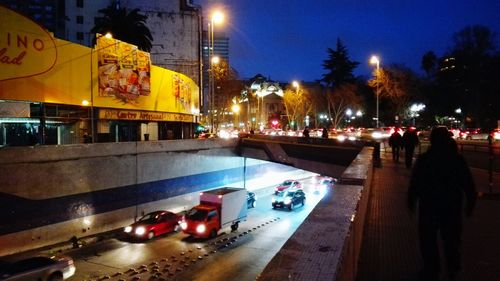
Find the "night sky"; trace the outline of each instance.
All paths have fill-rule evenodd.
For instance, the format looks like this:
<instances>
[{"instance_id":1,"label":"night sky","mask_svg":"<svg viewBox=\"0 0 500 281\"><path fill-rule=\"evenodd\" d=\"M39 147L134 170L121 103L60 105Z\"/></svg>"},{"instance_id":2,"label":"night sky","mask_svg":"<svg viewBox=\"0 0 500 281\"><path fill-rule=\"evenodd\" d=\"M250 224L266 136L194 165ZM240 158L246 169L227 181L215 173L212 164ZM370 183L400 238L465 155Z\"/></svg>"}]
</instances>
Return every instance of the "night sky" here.
<instances>
[{"instance_id":1,"label":"night sky","mask_svg":"<svg viewBox=\"0 0 500 281\"><path fill-rule=\"evenodd\" d=\"M348 49L351 60L361 62L354 74L369 76L373 67L368 63L372 54L379 55L382 67L386 64L398 63L409 67L421 74L420 62L424 52L433 50L439 58L452 46L452 35L467 26L479 24L489 27L496 35L497 50L500 50L500 0L494 0L336 0L195 0L194 3L202 5L205 16L214 7L222 7L226 16L225 22L215 27L215 31L225 31L230 39L230 65L238 71L241 78L249 78L259 73L276 81L285 82L293 80L313 81L321 78L325 71L322 67L323 60L328 59L327 48L335 49L338 37Z\"/></svg>"}]
</instances>

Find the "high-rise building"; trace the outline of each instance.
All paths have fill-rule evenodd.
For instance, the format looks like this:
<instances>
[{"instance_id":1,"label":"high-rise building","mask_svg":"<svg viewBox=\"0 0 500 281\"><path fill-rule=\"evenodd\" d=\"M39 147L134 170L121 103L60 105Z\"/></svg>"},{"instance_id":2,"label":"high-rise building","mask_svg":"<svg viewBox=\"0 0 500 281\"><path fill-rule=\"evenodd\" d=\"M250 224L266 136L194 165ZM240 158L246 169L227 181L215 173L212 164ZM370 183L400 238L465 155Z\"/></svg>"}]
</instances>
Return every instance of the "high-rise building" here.
<instances>
[{"instance_id":1,"label":"high-rise building","mask_svg":"<svg viewBox=\"0 0 500 281\"><path fill-rule=\"evenodd\" d=\"M209 70L210 66L209 49L210 48L209 44L208 31L203 31L202 49L203 67L203 79L204 99L205 101L209 100L209 89L208 91L209 83ZM229 66L229 39L224 32L214 32L213 37L213 45L212 56L218 56L222 60L226 61ZM208 113L208 106L209 102L204 103L203 111Z\"/></svg>"},{"instance_id":2,"label":"high-rise building","mask_svg":"<svg viewBox=\"0 0 500 281\"><path fill-rule=\"evenodd\" d=\"M65 32L65 25L66 21L65 12L65 0L46 0L30 1L8 0L0 0L0 4L10 8L22 14L36 22L51 32L57 37L64 38Z\"/></svg>"}]
</instances>

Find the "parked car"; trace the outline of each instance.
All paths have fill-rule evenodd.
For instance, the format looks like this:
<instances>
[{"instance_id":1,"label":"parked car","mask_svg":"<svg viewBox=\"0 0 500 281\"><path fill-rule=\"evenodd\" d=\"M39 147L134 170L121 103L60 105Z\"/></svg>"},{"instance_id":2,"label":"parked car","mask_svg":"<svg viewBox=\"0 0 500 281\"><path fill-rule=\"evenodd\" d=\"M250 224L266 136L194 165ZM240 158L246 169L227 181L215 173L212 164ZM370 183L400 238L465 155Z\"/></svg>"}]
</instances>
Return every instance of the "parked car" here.
<instances>
[{"instance_id":1,"label":"parked car","mask_svg":"<svg viewBox=\"0 0 500 281\"><path fill-rule=\"evenodd\" d=\"M32 257L15 262L11 264L7 264L4 268L0 268L0 280L10 281L27 280L40 280L45 281L66 280L75 274L76 269L72 258L67 256L51 257L46 257L40 256L38 257Z\"/></svg>"},{"instance_id":2,"label":"parked car","mask_svg":"<svg viewBox=\"0 0 500 281\"><path fill-rule=\"evenodd\" d=\"M143 239L151 239L157 236L168 233L173 232L178 230L178 223L181 217L174 213L167 211L155 211L147 214L142 217L134 223L124 228L124 233L134 238Z\"/></svg>"},{"instance_id":3,"label":"parked car","mask_svg":"<svg viewBox=\"0 0 500 281\"><path fill-rule=\"evenodd\" d=\"M470 128L462 131L460 135L460 138L467 140L487 140L489 135L488 133L479 128Z\"/></svg>"},{"instance_id":4,"label":"parked car","mask_svg":"<svg viewBox=\"0 0 500 281\"><path fill-rule=\"evenodd\" d=\"M280 208L287 208L288 210L292 210L295 206L301 204L299 205L304 206L306 197L305 198L305 194L302 189L299 189L295 190L287 190L279 192L278 191L272 199L272 207L273 209Z\"/></svg>"},{"instance_id":5,"label":"parked car","mask_svg":"<svg viewBox=\"0 0 500 281\"><path fill-rule=\"evenodd\" d=\"M285 180L284 182L279 185L275 188L275 192L280 192L290 188L297 189L298 189L302 188L301 183L296 180Z\"/></svg>"},{"instance_id":6,"label":"parked car","mask_svg":"<svg viewBox=\"0 0 500 281\"><path fill-rule=\"evenodd\" d=\"M247 191L247 208L255 208L256 206L257 197L256 196L254 192Z\"/></svg>"}]
</instances>

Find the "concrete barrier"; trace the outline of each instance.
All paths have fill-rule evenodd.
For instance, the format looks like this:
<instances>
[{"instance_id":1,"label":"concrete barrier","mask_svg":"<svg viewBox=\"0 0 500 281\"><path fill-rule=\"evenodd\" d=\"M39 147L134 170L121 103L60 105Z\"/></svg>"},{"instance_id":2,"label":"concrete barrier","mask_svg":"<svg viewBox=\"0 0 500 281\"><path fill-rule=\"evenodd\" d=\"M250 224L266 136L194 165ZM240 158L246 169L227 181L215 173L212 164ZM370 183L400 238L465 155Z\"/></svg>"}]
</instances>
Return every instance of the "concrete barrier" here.
<instances>
[{"instance_id":1,"label":"concrete barrier","mask_svg":"<svg viewBox=\"0 0 500 281\"><path fill-rule=\"evenodd\" d=\"M342 175L338 183L331 191L327 193L292 236L275 256L256 280L339 280L343 281L355 280L358 259L362 241L363 229L372 179L373 159L373 148L365 147Z\"/></svg>"}]
</instances>

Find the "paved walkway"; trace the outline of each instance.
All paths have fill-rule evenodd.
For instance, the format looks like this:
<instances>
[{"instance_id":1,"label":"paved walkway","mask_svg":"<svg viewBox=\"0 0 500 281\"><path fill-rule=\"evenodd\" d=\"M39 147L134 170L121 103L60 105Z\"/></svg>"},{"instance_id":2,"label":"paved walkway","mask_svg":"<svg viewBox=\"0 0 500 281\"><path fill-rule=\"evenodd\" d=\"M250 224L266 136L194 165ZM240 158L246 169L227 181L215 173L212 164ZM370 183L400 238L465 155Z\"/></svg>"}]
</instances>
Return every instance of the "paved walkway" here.
<instances>
[{"instance_id":1,"label":"paved walkway","mask_svg":"<svg viewBox=\"0 0 500 281\"><path fill-rule=\"evenodd\" d=\"M362 247L360 255L357 281L390 281L394 280L403 281L418 281L417 273L422 263L418 249L417 230L416 225L417 221L415 217L411 218L406 210L406 198L410 172L405 168L403 155L399 163L392 163L391 152L382 152L382 165L374 170L372 190L369 204ZM497 172L494 176L494 196L485 195L479 198L473 217L464 219L464 228L462 252L463 256L463 271L457 280L477 281L500 280L500 176ZM478 192L488 193L488 174L485 170L472 169ZM441 280L446 280L444 273Z\"/></svg>"}]
</instances>

